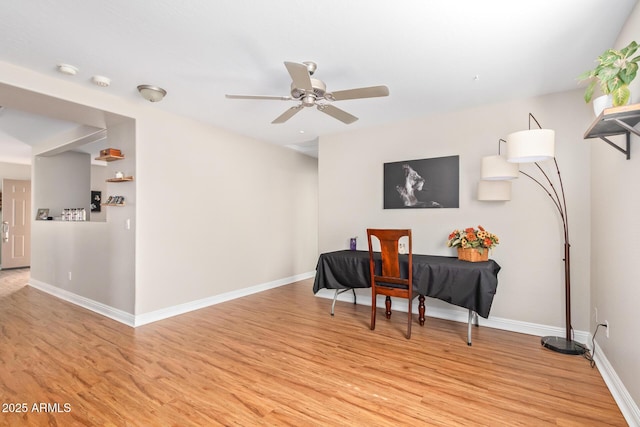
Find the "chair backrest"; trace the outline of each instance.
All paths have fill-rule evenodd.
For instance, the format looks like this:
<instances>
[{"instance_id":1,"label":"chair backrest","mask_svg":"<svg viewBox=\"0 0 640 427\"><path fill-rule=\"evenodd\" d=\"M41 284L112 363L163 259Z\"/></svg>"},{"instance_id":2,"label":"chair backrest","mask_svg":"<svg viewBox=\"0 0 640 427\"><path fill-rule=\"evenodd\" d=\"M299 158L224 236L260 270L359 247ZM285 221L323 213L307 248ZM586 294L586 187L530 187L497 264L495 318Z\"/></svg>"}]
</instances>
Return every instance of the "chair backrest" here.
<instances>
[{"instance_id":1,"label":"chair backrest","mask_svg":"<svg viewBox=\"0 0 640 427\"><path fill-rule=\"evenodd\" d=\"M367 229L367 233L370 263L370 271L372 283L372 287L381 282L405 285L412 283L412 240L411 229ZM404 237L408 237L408 277L403 279L401 273L399 255L399 240ZM379 240L380 246L382 265L381 275L375 275L375 267L372 235Z\"/></svg>"}]
</instances>

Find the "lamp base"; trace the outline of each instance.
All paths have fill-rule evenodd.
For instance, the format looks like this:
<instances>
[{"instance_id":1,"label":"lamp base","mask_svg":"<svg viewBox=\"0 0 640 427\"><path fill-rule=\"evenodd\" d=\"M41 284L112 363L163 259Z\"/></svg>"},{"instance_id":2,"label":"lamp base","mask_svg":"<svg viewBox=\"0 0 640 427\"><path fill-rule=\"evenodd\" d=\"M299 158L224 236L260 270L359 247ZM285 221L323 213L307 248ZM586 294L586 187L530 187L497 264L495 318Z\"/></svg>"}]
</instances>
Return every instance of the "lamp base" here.
<instances>
[{"instance_id":1,"label":"lamp base","mask_svg":"<svg viewBox=\"0 0 640 427\"><path fill-rule=\"evenodd\" d=\"M579 355L583 354L587 351L586 347L582 344L575 341L569 341L562 337L546 336L541 339L541 344L545 347L549 349L560 353L572 355Z\"/></svg>"}]
</instances>

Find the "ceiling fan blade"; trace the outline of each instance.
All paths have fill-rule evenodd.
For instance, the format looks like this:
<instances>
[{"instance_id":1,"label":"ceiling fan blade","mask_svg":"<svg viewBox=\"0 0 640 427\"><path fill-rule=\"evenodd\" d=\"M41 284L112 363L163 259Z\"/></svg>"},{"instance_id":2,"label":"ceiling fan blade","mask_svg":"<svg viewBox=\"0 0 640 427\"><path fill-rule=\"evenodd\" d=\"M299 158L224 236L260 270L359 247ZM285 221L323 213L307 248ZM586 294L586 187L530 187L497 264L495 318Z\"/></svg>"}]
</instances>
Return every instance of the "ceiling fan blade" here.
<instances>
[{"instance_id":1,"label":"ceiling fan blade","mask_svg":"<svg viewBox=\"0 0 640 427\"><path fill-rule=\"evenodd\" d=\"M382 85L380 86L366 87L337 91L326 95L327 98L336 101L343 100L356 99L378 97L389 96L389 90L387 86Z\"/></svg>"},{"instance_id":2,"label":"ceiling fan blade","mask_svg":"<svg viewBox=\"0 0 640 427\"><path fill-rule=\"evenodd\" d=\"M275 124L280 124L285 122L295 115L297 113L303 108L303 105L299 105L290 108L270 123Z\"/></svg>"},{"instance_id":3,"label":"ceiling fan blade","mask_svg":"<svg viewBox=\"0 0 640 427\"><path fill-rule=\"evenodd\" d=\"M272 96L250 95L230 95L228 94L224 96L229 99L248 99L271 100L292 100L294 99L290 96Z\"/></svg>"},{"instance_id":4,"label":"ceiling fan blade","mask_svg":"<svg viewBox=\"0 0 640 427\"><path fill-rule=\"evenodd\" d=\"M347 112L332 105L326 104L317 105L318 110L319 110L341 121L346 124L350 124L358 120L358 118L348 113Z\"/></svg>"},{"instance_id":5,"label":"ceiling fan blade","mask_svg":"<svg viewBox=\"0 0 640 427\"><path fill-rule=\"evenodd\" d=\"M310 75L306 65L292 62L284 62L285 65L292 79L293 83L296 88L312 91L313 89Z\"/></svg>"}]
</instances>

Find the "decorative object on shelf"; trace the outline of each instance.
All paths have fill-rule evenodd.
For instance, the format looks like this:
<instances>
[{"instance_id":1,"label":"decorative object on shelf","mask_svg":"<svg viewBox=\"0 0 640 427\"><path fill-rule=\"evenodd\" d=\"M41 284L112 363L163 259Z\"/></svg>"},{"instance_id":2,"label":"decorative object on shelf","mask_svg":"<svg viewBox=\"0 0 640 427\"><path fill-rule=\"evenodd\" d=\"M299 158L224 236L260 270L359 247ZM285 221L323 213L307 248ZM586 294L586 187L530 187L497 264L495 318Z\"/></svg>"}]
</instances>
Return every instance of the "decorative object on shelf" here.
<instances>
[{"instance_id":1,"label":"decorative object on shelf","mask_svg":"<svg viewBox=\"0 0 640 427\"><path fill-rule=\"evenodd\" d=\"M458 258L467 261L475 262L488 260L488 251L499 244L499 239L496 235L485 230L482 226L478 225L478 229L471 227L463 229L457 229L450 233L447 242L447 247L454 247L458 249Z\"/></svg>"},{"instance_id":2,"label":"decorative object on shelf","mask_svg":"<svg viewBox=\"0 0 640 427\"><path fill-rule=\"evenodd\" d=\"M577 78L580 80L591 80L590 84L586 87L584 98L587 103L591 101L597 83L603 95L611 95L612 103L613 106L622 106L628 104L630 97L630 93L628 85L633 81L638 70L638 64L640 61L640 55L632 57L637 51L639 46L635 41L631 41L628 45L620 50L608 49L601 55L597 59L598 64L594 69L586 71ZM595 111L597 117L602 111Z\"/></svg>"},{"instance_id":3,"label":"decorative object on shelf","mask_svg":"<svg viewBox=\"0 0 640 427\"><path fill-rule=\"evenodd\" d=\"M124 196L109 196L105 203L102 205L109 206L124 206Z\"/></svg>"},{"instance_id":4,"label":"decorative object on shelf","mask_svg":"<svg viewBox=\"0 0 640 427\"><path fill-rule=\"evenodd\" d=\"M118 172L115 172L115 178L118 179L123 179L124 177L124 173L120 171L116 171Z\"/></svg>"},{"instance_id":5,"label":"decorative object on shelf","mask_svg":"<svg viewBox=\"0 0 640 427\"><path fill-rule=\"evenodd\" d=\"M384 209L429 208L459 208L459 156L449 156L445 157L404 161L384 164Z\"/></svg>"},{"instance_id":6,"label":"decorative object on shelf","mask_svg":"<svg viewBox=\"0 0 640 427\"><path fill-rule=\"evenodd\" d=\"M102 157L113 156L118 157L122 156L121 150L119 149L111 148L107 148L100 151L100 156Z\"/></svg>"},{"instance_id":7,"label":"decorative object on shelf","mask_svg":"<svg viewBox=\"0 0 640 427\"><path fill-rule=\"evenodd\" d=\"M166 96L167 92L163 89L159 87L151 85L140 85L136 87L142 97L151 102L158 102L162 100Z\"/></svg>"},{"instance_id":8,"label":"decorative object on shelf","mask_svg":"<svg viewBox=\"0 0 640 427\"><path fill-rule=\"evenodd\" d=\"M90 210L92 212L101 212L101 191L91 191L91 195Z\"/></svg>"},{"instance_id":9,"label":"decorative object on shelf","mask_svg":"<svg viewBox=\"0 0 640 427\"><path fill-rule=\"evenodd\" d=\"M121 150L113 148L108 148L100 151L100 153L99 157L95 158L95 160L107 161L108 162L124 159L124 155L121 151Z\"/></svg>"},{"instance_id":10,"label":"decorative object on shelf","mask_svg":"<svg viewBox=\"0 0 640 427\"><path fill-rule=\"evenodd\" d=\"M559 214L563 226L565 277L565 337L546 336L541 339L541 344L545 347L560 353L578 355L585 353L586 347L572 339L570 285L570 253L569 232L566 201L564 188L560 171L554 152L555 134L553 130L543 129L533 115L529 112L529 130L516 132L507 136L507 161L518 163L533 163L542 177L538 179L529 173L520 170L520 173L529 178L547 193ZM552 159L557 173L557 186L538 162ZM539 129L531 129L531 119L534 120Z\"/></svg>"},{"instance_id":11,"label":"decorative object on shelf","mask_svg":"<svg viewBox=\"0 0 640 427\"><path fill-rule=\"evenodd\" d=\"M85 208L67 208L62 210L61 221L86 221L86 212Z\"/></svg>"},{"instance_id":12,"label":"decorative object on shelf","mask_svg":"<svg viewBox=\"0 0 640 427\"><path fill-rule=\"evenodd\" d=\"M36 220L47 220L49 215L49 209L47 208L39 208L37 211Z\"/></svg>"}]
</instances>

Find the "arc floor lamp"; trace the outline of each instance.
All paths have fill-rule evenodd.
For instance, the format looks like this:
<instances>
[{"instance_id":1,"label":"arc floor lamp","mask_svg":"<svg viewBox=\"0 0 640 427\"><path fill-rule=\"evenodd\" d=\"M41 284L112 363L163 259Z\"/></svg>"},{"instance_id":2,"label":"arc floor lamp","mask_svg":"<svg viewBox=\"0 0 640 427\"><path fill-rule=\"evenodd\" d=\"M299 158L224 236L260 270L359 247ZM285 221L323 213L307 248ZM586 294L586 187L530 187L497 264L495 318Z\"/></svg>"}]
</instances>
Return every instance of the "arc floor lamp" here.
<instances>
[{"instance_id":1,"label":"arc floor lamp","mask_svg":"<svg viewBox=\"0 0 640 427\"><path fill-rule=\"evenodd\" d=\"M537 178L531 174L520 170L519 173L534 181L551 199L562 220L564 244L565 314L565 337L546 336L541 339L541 344L545 347L560 353L577 355L585 353L586 347L572 339L570 284L570 249L569 232L565 194L564 188L560 171L555 155L555 131L548 129L543 129L533 115L529 112L529 129L509 134L506 139L507 152L506 159L502 156L483 157L482 168L482 179L486 183L480 182L478 196L479 200L510 200L510 194L504 198L494 197L493 189L500 189L496 184L517 177L517 163L533 163L541 176ZM553 180L538 163L552 159L557 173L557 180ZM531 119L537 124L538 129L531 129Z\"/></svg>"}]
</instances>

